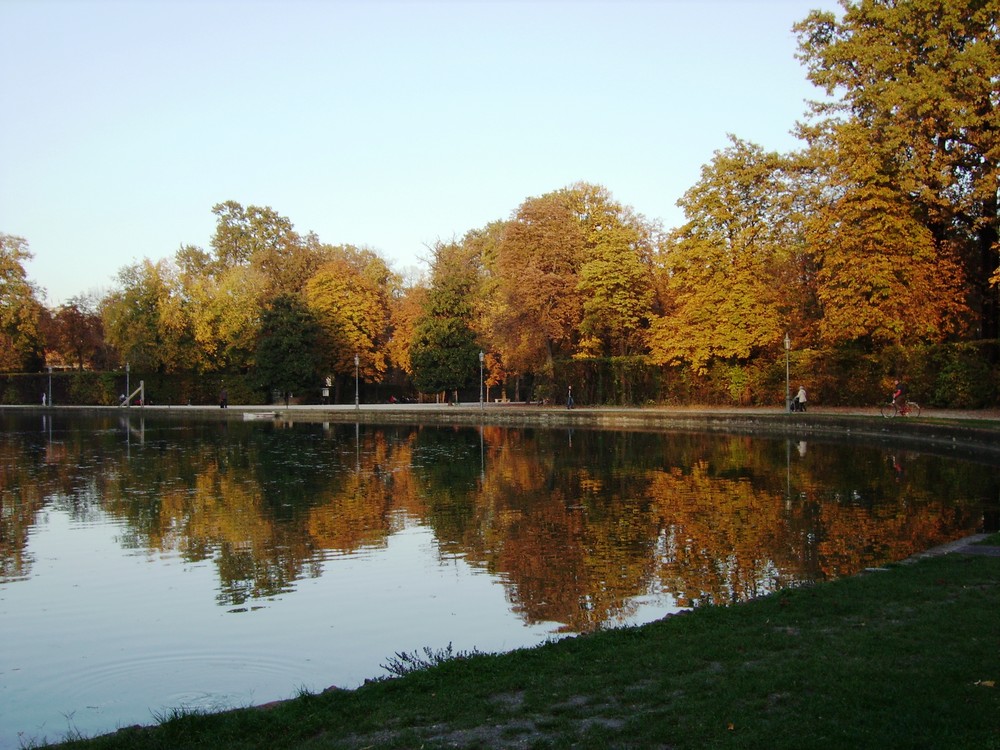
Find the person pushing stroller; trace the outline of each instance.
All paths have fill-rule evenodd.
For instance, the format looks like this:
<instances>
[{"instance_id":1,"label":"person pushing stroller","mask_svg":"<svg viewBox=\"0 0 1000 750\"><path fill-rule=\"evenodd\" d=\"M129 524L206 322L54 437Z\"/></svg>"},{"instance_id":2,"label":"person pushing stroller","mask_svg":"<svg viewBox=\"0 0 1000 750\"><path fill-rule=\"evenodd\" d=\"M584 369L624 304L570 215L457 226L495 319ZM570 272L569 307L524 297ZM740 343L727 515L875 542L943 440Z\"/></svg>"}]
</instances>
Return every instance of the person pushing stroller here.
<instances>
[{"instance_id":1,"label":"person pushing stroller","mask_svg":"<svg viewBox=\"0 0 1000 750\"><path fill-rule=\"evenodd\" d=\"M807 403L807 394L804 386L800 386L797 394L791 402L790 409L793 412L805 412Z\"/></svg>"}]
</instances>

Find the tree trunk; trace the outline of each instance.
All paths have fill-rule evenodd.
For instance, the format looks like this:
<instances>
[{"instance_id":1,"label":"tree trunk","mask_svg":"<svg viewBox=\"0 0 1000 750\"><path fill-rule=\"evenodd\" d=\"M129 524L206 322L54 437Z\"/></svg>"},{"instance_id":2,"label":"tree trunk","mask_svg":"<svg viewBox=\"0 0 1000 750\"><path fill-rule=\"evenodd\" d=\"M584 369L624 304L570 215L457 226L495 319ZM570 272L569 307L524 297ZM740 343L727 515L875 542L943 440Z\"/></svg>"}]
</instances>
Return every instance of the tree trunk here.
<instances>
[{"instance_id":1,"label":"tree trunk","mask_svg":"<svg viewBox=\"0 0 1000 750\"><path fill-rule=\"evenodd\" d=\"M990 285L989 279L1000 263L1000 251L998 251L998 235L997 224L995 221L982 229L979 234L981 265L979 277L974 282L982 288L981 325L980 339L1000 339L1000 284ZM998 201L994 199L985 206L986 215L998 217Z\"/></svg>"}]
</instances>

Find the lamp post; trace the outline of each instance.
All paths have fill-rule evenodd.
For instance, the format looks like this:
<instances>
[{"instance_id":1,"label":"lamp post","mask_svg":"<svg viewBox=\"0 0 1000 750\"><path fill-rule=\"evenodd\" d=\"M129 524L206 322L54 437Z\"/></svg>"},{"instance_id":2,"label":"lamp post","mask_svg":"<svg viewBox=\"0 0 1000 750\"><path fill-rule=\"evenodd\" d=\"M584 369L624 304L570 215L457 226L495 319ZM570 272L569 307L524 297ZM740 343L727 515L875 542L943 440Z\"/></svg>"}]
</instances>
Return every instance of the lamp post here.
<instances>
[{"instance_id":1,"label":"lamp post","mask_svg":"<svg viewBox=\"0 0 1000 750\"><path fill-rule=\"evenodd\" d=\"M47 395L48 402L48 406L52 407L52 366L48 366L48 397Z\"/></svg>"},{"instance_id":2,"label":"lamp post","mask_svg":"<svg viewBox=\"0 0 1000 750\"><path fill-rule=\"evenodd\" d=\"M785 410L787 414L790 410L790 397L789 364L789 354L791 343L790 338L786 330L784 341L784 346L786 354L786 387Z\"/></svg>"},{"instance_id":3,"label":"lamp post","mask_svg":"<svg viewBox=\"0 0 1000 750\"><path fill-rule=\"evenodd\" d=\"M130 364L128 361L126 364L126 388L125 393L126 401L125 405L128 406L130 401Z\"/></svg>"},{"instance_id":4,"label":"lamp post","mask_svg":"<svg viewBox=\"0 0 1000 750\"><path fill-rule=\"evenodd\" d=\"M355 399L355 404L356 410L359 410L359 355L356 353L354 356L356 388Z\"/></svg>"},{"instance_id":5,"label":"lamp post","mask_svg":"<svg viewBox=\"0 0 1000 750\"><path fill-rule=\"evenodd\" d=\"M484 409L484 386L483 379L484 353L481 349L478 355L480 366L480 391L479 398L481 411Z\"/></svg>"}]
</instances>

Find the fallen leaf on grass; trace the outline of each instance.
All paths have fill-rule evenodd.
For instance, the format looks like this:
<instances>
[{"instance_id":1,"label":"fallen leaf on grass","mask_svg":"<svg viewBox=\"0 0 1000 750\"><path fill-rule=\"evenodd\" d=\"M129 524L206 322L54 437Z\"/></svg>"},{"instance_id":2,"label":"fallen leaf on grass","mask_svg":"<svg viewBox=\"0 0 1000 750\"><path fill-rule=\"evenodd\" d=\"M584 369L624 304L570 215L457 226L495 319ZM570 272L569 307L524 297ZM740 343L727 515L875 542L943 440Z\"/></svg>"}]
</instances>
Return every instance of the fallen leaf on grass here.
<instances>
[{"instance_id":1,"label":"fallen leaf on grass","mask_svg":"<svg viewBox=\"0 0 1000 750\"><path fill-rule=\"evenodd\" d=\"M994 688L996 684L994 680L979 680L974 683L974 685L979 686L985 687Z\"/></svg>"}]
</instances>

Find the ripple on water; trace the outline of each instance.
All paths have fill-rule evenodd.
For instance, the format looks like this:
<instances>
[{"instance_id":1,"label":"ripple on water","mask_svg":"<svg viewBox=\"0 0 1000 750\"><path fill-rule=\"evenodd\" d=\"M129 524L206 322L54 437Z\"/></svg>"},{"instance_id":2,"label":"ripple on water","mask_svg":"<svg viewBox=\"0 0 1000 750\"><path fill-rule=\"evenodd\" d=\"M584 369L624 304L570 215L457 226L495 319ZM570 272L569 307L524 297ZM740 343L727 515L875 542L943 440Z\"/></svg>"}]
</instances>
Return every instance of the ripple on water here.
<instances>
[{"instance_id":1,"label":"ripple on water","mask_svg":"<svg viewBox=\"0 0 1000 750\"><path fill-rule=\"evenodd\" d=\"M90 735L110 731L121 725L152 723L175 712L226 710L293 696L302 667L299 660L257 654L250 651L193 648L188 651L127 655L95 665L86 660L66 664L64 670L26 685L13 696L12 715L22 716L21 732L33 737L48 736L53 739L70 729Z\"/></svg>"}]
</instances>

